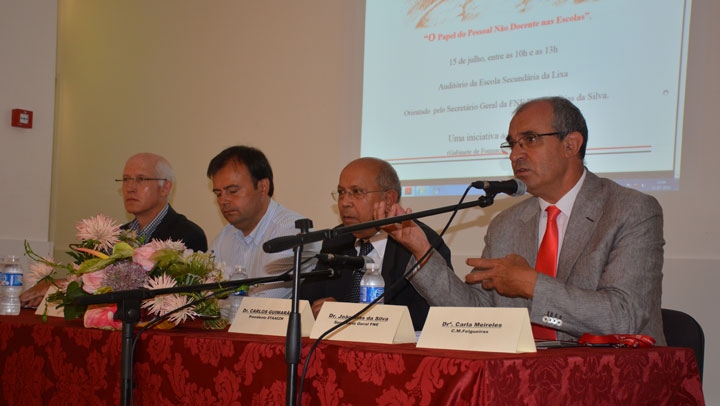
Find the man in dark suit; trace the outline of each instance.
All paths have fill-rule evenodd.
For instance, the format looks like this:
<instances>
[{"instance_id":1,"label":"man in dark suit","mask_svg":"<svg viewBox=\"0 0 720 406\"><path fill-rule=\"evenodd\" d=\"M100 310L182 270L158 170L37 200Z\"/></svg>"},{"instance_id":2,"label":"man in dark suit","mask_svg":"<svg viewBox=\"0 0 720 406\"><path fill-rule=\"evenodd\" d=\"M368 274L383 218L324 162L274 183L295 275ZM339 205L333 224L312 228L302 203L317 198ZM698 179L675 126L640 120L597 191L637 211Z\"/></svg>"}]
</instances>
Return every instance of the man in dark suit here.
<instances>
[{"instance_id":1,"label":"man in dark suit","mask_svg":"<svg viewBox=\"0 0 720 406\"><path fill-rule=\"evenodd\" d=\"M560 96L532 100L518 107L509 127L509 133L501 148L508 151L515 177L523 181L532 196L497 215L488 226L482 258L469 258L466 263L474 269L462 282L434 253L410 279L414 287L434 306L470 306L523 307L528 308L535 338L547 339L575 340L583 334L645 334L653 337L660 346L665 344L661 312L663 250L663 211L654 197L621 186L611 180L598 177L583 166L589 131L580 110L570 101ZM422 256L430 247L420 230L411 223L389 225L383 228L411 250L416 257ZM389 210L380 203L374 214L379 218L404 214L406 210L396 205ZM545 249L547 241L554 240L553 249Z\"/></svg>"},{"instance_id":2,"label":"man in dark suit","mask_svg":"<svg viewBox=\"0 0 720 406\"><path fill-rule=\"evenodd\" d=\"M407 305L415 329L421 331L429 309L428 302L402 277L412 258L411 252L378 229L373 228L359 231L352 234L344 234L335 239L324 242L320 252L355 256L359 254L360 245L364 242L372 244L372 249L366 255L376 263L382 264L381 272L385 282L385 304ZM347 165L341 172L337 190L332 196L338 201L338 208L344 227L373 220L373 213L376 203L383 201L389 207L399 201L401 193L400 184L397 174L390 164L377 158L360 158ZM300 297L311 302L313 312L316 316L325 301L357 301L357 297L353 297L354 272L361 272L351 268L333 267L341 271L339 279L327 280L307 280L302 284ZM429 241L438 247L438 251L448 267L451 267L451 258L449 249L435 232L424 224L417 222Z\"/></svg>"},{"instance_id":3,"label":"man in dark suit","mask_svg":"<svg viewBox=\"0 0 720 406\"><path fill-rule=\"evenodd\" d=\"M183 215L178 213L169 205L168 201L174 180L174 172L169 162L162 156L150 153L138 153L127 160L124 169L122 179L117 180L122 183L123 200L126 211L136 216L132 221L122 226L123 229L136 231L139 236L145 237L145 242L150 242L152 239L182 241L186 247L195 251L207 251L207 241L204 231L198 226ZM37 307L41 302L51 284L46 281L37 284L22 293L20 298L23 307Z\"/></svg>"},{"instance_id":4,"label":"man in dark suit","mask_svg":"<svg viewBox=\"0 0 720 406\"><path fill-rule=\"evenodd\" d=\"M168 201L174 182L174 172L169 162L160 155L149 153L139 153L130 157L126 162L121 180L124 206L127 212L136 217L122 228L135 231L148 242L153 239L182 241L186 247L195 251L207 251L207 241L204 231L198 226L183 215L178 213L170 206Z\"/></svg>"},{"instance_id":5,"label":"man in dark suit","mask_svg":"<svg viewBox=\"0 0 720 406\"><path fill-rule=\"evenodd\" d=\"M191 221L185 216L176 212L169 203L167 212L151 235L151 239L183 241L186 247L195 251L207 252L207 241L203 230L198 225ZM127 227L131 223L128 223L122 227Z\"/></svg>"}]
</instances>

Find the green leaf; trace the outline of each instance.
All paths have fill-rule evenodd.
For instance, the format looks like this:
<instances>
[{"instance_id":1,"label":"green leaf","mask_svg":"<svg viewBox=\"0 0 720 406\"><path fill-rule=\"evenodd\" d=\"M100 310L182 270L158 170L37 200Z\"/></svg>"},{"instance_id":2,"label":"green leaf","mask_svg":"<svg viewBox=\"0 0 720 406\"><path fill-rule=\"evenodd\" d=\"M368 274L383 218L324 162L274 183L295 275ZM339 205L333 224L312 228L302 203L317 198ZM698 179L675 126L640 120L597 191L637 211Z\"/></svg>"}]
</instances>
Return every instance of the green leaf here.
<instances>
[{"instance_id":1,"label":"green leaf","mask_svg":"<svg viewBox=\"0 0 720 406\"><path fill-rule=\"evenodd\" d=\"M64 306L64 317L66 320L70 320L79 318L83 317L86 310L86 306L78 306L73 304L69 304Z\"/></svg>"},{"instance_id":2,"label":"green leaf","mask_svg":"<svg viewBox=\"0 0 720 406\"><path fill-rule=\"evenodd\" d=\"M103 261L107 261L100 258L92 258L88 259L81 263L76 271L76 273L81 275L85 273L93 272L102 268L104 265L99 268L96 266Z\"/></svg>"},{"instance_id":3,"label":"green leaf","mask_svg":"<svg viewBox=\"0 0 720 406\"><path fill-rule=\"evenodd\" d=\"M122 244L130 249L123 249L115 250L111 256L105 259L95 258L88 259L81 264L79 266L75 273L80 275L93 272L99 271L116 262L122 260L133 257L132 256L135 250L126 243L119 243L115 246Z\"/></svg>"},{"instance_id":4,"label":"green leaf","mask_svg":"<svg viewBox=\"0 0 720 406\"><path fill-rule=\"evenodd\" d=\"M203 328L206 329L223 329L227 327L230 323L229 321L223 318L220 318L216 319L207 319L203 320Z\"/></svg>"},{"instance_id":5,"label":"green leaf","mask_svg":"<svg viewBox=\"0 0 720 406\"><path fill-rule=\"evenodd\" d=\"M69 320L82 317L86 310L87 306L79 306L74 304L75 299L89 295L87 292L83 291L81 287L77 281L73 281L68 286L62 302L59 306L62 306L65 319Z\"/></svg>"},{"instance_id":6,"label":"green leaf","mask_svg":"<svg viewBox=\"0 0 720 406\"><path fill-rule=\"evenodd\" d=\"M119 256L122 258L127 258L132 256L134 252L134 248L126 242L118 242L113 248L113 253L111 257Z\"/></svg>"}]
</instances>

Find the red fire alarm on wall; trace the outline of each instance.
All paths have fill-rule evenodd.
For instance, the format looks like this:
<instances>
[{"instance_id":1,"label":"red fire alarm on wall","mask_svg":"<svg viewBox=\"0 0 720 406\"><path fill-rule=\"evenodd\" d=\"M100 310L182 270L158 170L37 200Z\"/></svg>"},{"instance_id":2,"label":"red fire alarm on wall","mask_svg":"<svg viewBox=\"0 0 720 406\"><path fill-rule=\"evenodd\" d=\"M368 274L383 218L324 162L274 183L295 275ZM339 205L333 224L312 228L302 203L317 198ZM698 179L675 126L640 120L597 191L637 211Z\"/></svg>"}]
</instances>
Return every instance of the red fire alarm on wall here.
<instances>
[{"instance_id":1,"label":"red fire alarm on wall","mask_svg":"<svg viewBox=\"0 0 720 406\"><path fill-rule=\"evenodd\" d=\"M12 117L11 124L13 127L28 128L32 128L33 120L33 112L28 110L18 109L12 109Z\"/></svg>"}]
</instances>

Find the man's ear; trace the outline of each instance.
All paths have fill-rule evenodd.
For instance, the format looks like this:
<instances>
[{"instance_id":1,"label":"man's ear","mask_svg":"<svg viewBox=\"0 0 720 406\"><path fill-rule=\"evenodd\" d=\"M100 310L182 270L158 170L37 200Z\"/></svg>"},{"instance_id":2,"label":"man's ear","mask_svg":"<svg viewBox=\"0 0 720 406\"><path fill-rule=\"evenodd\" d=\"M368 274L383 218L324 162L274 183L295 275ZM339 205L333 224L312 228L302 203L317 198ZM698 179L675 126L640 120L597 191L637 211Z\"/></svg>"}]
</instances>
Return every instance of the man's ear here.
<instances>
[{"instance_id":1,"label":"man's ear","mask_svg":"<svg viewBox=\"0 0 720 406\"><path fill-rule=\"evenodd\" d=\"M569 157L574 156L578 154L581 148L583 141L583 137L578 131L574 131L567 134L563 141L565 154Z\"/></svg>"},{"instance_id":2,"label":"man's ear","mask_svg":"<svg viewBox=\"0 0 720 406\"><path fill-rule=\"evenodd\" d=\"M396 190L389 190L385 192L384 198L386 205L387 208L389 209L391 206L399 201L399 196Z\"/></svg>"},{"instance_id":3,"label":"man's ear","mask_svg":"<svg viewBox=\"0 0 720 406\"><path fill-rule=\"evenodd\" d=\"M262 193L267 195L269 192L269 187L270 183L268 178L265 178L258 181L257 189L261 191Z\"/></svg>"},{"instance_id":4,"label":"man's ear","mask_svg":"<svg viewBox=\"0 0 720 406\"><path fill-rule=\"evenodd\" d=\"M165 197L169 196L172 190L172 186L173 184L171 180L167 179L166 179L163 184L161 191L161 195Z\"/></svg>"}]
</instances>

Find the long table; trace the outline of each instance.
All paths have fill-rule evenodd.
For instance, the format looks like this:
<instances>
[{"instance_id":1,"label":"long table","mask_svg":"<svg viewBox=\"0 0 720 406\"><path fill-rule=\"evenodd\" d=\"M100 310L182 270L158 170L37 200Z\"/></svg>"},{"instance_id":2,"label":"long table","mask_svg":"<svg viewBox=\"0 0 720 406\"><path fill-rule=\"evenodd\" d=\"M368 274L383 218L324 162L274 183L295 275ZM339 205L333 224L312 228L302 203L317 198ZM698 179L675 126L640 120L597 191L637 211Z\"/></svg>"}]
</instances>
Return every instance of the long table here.
<instances>
[{"instance_id":1,"label":"long table","mask_svg":"<svg viewBox=\"0 0 720 406\"><path fill-rule=\"evenodd\" d=\"M515 405L701 405L705 403L695 357L690 349L662 347L643 349L606 348L561 348L540 350L536 353L514 354L420 349L411 344L387 345L327 341L319 345L309 363L302 393L302 405ZM203 330L194 324L167 330L149 330L141 335L134 357L134 404L140 405L285 405L287 369L284 356L285 338ZM52 318L44 323L29 310L23 310L20 316L0 316L0 405L115 405L120 404L121 332L83 328L81 322ZM313 340L303 339L301 371Z\"/></svg>"}]
</instances>

